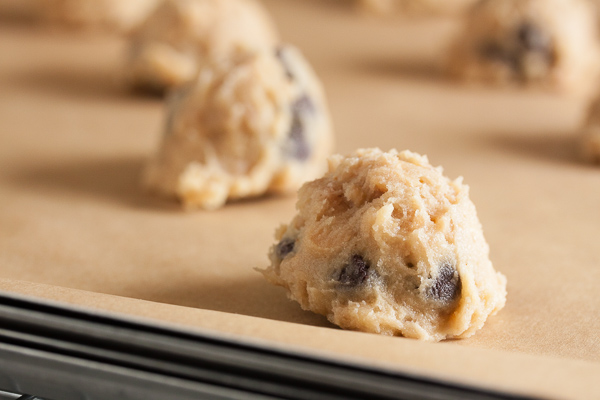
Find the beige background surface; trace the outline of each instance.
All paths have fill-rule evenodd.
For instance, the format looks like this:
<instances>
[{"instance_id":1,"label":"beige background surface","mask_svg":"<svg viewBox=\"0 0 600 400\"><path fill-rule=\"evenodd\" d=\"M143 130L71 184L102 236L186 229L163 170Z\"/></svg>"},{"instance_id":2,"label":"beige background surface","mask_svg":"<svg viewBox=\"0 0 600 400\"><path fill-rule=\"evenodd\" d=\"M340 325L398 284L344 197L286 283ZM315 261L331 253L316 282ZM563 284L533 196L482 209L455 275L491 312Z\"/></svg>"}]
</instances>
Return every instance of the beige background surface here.
<instances>
[{"instance_id":1,"label":"beige background surface","mask_svg":"<svg viewBox=\"0 0 600 400\"><path fill-rule=\"evenodd\" d=\"M185 213L167 201L147 196L138 186L140 168L159 140L164 111L162 101L129 93L120 76L126 41L96 34L48 31L0 18L0 279L0 288L189 326L212 329L330 353L472 383L549 396L600 398L600 389L594 382L600 374L600 245L600 168L583 164L577 158L576 131L585 112L585 100L544 93L459 86L443 79L439 72L442 53L456 28L456 21L438 20L400 21L365 18L334 2L266 0L285 40L300 46L324 82L337 134L337 152L348 153L359 147L406 148L428 155L433 164L443 165L448 177L464 176L479 213L495 267L508 276L508 305L471 339L434 344L342 331L287 299L282 289L268 285L253 268L267 266L266 251L272 242L274 228L294 215L294 196L236 202L216 212Z\"/></svg>"}]
</instances>

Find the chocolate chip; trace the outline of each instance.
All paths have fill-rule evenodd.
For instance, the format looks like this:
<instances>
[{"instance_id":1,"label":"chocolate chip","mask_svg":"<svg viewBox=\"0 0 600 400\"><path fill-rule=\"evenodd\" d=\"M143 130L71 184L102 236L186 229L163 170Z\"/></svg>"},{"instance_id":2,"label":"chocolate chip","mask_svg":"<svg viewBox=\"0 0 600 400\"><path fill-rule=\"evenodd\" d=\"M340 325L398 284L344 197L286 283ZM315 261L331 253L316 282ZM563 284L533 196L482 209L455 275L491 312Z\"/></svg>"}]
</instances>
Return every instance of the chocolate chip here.
<instances>
[{"instance_id":1,"label":"chocolate chip","mask_svg":"<svg viewBox=\"0 0 600 400\"><path fill-rule=\"evenodd\" d=\"M314 104L310 98L305 94L294 101L291 106L292 116L292 120L288 136L289 140L287 151L289 156L302 161L307 160L310 156L311 150L309 145L306 140L305 133L305 123L308 113L314 112Z\"/></svg>"},{"instance_id":2,"label":"chocolate chip","mask_svg":"<svg viewBox=\"0 0 600 400\"><path fill-rule=\"evenodd\" d=\"M279 258L282 259L284 258L294 250L295 242L296 241L290 238L284 238L277 244L276 249L276 253Z\"/></svg>"},{"instance_id":3,"label":"chocolate chip","mask_svg":"<svg viewBox=\"0 0 600 400\"><path fill-rule=\"evenodd\" d=\"M529 22L524 22L517 27L516 36L517 48L515 51L515 56L517 60L517 65L515 69L518 75L521 79L527 79L531 77L532 71L529 63L532 56L538 63L533 70L533 76L538 76L540 72L550 68L556 61L555 53L553 49L553 42L551 36L543 29Z\"/></svg>"},{"instance_id":4,"label":"chocolate chip","mask_svg":"<svg viewBox=\"0 0 600 400\"><path fill-rule=\"evenodd\" d=\"M459 276L455 277L455 270L450 264L446 263L441 266L437 277L429 290L429 295L435 299L443 302L448 303L455 299L460 290L461 284Z\"/></svg>"},{"instance_id":5,"label":"chocolate chip","mask_svg":"<svg viewBox=\"0 0 600 400\"><path fill-rule=\"evenodd\" d=\"M315 106L311 98L307 94L303 94L293 102L292 107L292 112L299 114L307 113L311 113L315 111Z\"/></svg>"},{"instance_id":6,"label":"chocolate chip","mask_svg":"<svg viewBox=\"0 0 600 400\"><path fill-rule=\"evenodd\" d=\"M311 154L311 149L309 144L306 139L306 119L310 118L310 114L315 111L315 104L307 94L303 94L292 102L291 107L292 116L291 123L288 135L288 141L285 146L284 151L289 157L302 161L307 160ZM294 73L286 57L286 46L280 46L275 49L275 55L279 60L289 80L295 80Z\"/></svg>"},{"instance_id":7,"label":"chocolate chip","mask_svg":"<svg viewBox=\"0 0 600 400\"><path fill-rule=\"evenodd\" d=\"M517 36L519 43L525 50L548 54L550 53L551 47L551 39L542 29L529 22L523 22L517 29Z\"/></svg>"},{"instance_id":8,"label":"chocolate chip","mask_svg":"<svg viewBox=\"0 0 600 400\"><path fill-rule=\"evenodd\" d=\"M528 55L535 55L550 67L555 61L552 39L544 30L532 23L526 21L517 26L512 40L508 39L504 43L491 40L483 43L479 48L479 52L483 58L504 63L512 69L518 78L526 79L528 74L527 69L527 64Z\"/></svg>"},{"instance_id":9,"label":"chocolate chip","mask_svg":"<svg viewBox=\"0 0 600 400\"><path fill-rule=\"evenodd\" d=\"M370 265L364 260L362 256L358 255L353 255L350 260L350 262L343 267L338 278L338 280L341 284L349 286L357 286L363 283L368 279Z\"/></svg>"},{"instance_id":10,"label":"chocolate chip","mask_svg":"<svg viewBox=\"0 0 600 400\"><path fill-rule=\"evenodd\" d=\"M302 121L298 116L294 116L292 120L292 124L290 128L289 137L291 143L289 151L289 155L294 158L303 161L309 158L310 154L310 149L305 139L304 132L304 125Z\"/></svg>"}]
</instances>

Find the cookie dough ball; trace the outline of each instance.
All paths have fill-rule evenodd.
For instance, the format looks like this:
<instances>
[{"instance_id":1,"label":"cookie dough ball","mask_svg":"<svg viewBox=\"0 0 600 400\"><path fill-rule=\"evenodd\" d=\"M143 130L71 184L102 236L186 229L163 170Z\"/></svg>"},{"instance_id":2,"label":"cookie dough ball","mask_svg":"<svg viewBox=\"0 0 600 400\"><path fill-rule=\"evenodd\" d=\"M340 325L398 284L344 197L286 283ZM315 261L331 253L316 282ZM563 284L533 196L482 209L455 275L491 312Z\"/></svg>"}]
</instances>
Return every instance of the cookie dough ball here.
<instances>
[{"instance_id":1,"label":"cookie dough ball","mask_svg":"<svg viewBox=\"0 0 600 400\"><path fill-rule=\"evenodd\" d=\"M459 14L464 12L478 0L358 0L358 8L369 13L380 15L429 14Z\"/></svg>"},{"instance_id":2,"label":"cookie dough ball","mask_svg":"<svg viewBox=\"0 0 600 400\"><path fill-rule=\"evenodd\" d=\"M583 133L581 137L581 147L584 158L588 161L600 164L600 96L594 101L592 102L588 110L587 118L583 129Z\"/></svg>"},{"instance_id":3,"label":"cookie dough ball","mask_svg":"<svg viewBox=\"0 0 600 400\"><path fill-rule=\"evenodd\" d=\"M471 10L466 20L464 31L457 38L450 55L449 69L452 75L468 80L504 84L530 85L543 86L569 92L585 91L598 77L599 59L597 25L591 5L587 0L482 0Z\"/></svg>"},{"instance_id":4,"label":"cookie dough ball","mask_svg":"<svg viewBox=\"0 0 600 400\"><path fill-rule=\"evenodd\" d=\"M158 0L38 0L41 7L42 19L56 26L64 26L82 29L102 29L120 32L128 32L142 23L158 4Z\"/></svg>"},{"instance_id":5,"label":"cookie dough ball","mask_svg":"<svg viewBox=\"0 0 600 400\"><path fill-rule=\"evenodd\" d=\"M288 289L289 297L299 302L302 308L324 315L333 323L347 329L437 341L442 339L469 337L484 324L488 316L504 307L506 278L495 271L488 257L488 249L476 211L461 178L452 181L442 175L442 169L431 166L426 157L407 151L382 152L378 149L361 149L350 157L334 156L330 158L329 172L322 178L306 184L299 190L298 213L289 225L281 227L276 234L277 243L270 249L271 266L262 272L270 282Z\"/></svg>"},{"instance_id":6,"label":"cookie dough ball","mask_svg":"<svg viewBox=\"0 0 600 400\"><path fill-rule=\"evenodd\" d=\"M198 69L199 63L208 58L222 57L230 52L253 51L273 47L278 41L278 35L270 18L260 4L252 0L165 0L132 37L128 66L130 78L134 86L159 91L180 85L193 79Z\"/></svg>"},{"instance_id":7,"label":"cookie dough ball","mask_svg":"<svg viewBox=\"0 0 600 400\"><path fill-rule=\"evenodd\" d=\"M312 70L296 49L287 46L271 50L211 61L201 67L197 78L191 85L182 87L171 99L164 140L158 154L148 166L145 177L148 187L168 195L175 195L189 208L215 209L223 205L227 200L259 195L271 192L286 192L296 190L304 182L321 174L325 168L332 142L332 134L328 112L321 86Z\"/></svg>"}]
</instances>

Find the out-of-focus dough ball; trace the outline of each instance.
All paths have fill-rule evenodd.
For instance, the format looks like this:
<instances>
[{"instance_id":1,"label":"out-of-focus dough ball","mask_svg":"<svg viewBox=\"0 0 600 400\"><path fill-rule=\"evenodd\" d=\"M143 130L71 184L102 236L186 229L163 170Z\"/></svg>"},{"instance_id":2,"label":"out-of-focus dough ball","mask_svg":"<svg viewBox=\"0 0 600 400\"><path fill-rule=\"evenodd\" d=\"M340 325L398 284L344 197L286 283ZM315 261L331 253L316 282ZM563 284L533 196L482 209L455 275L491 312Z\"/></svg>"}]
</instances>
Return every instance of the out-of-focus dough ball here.
<instances>
[{"instance_id":1,"label":"out-of-focus dough ball","mask_svg":"<svg viewBox=\"0 0 600 400\"><path fill-rule=\"evenodd\" d=\"M527 86L541 86L568 92L585 92L598 79L599 59L597 21L590 3L586 0L481 0L468 14L462 34L457 37L449 55L449 69L451 74L464 80L503 84L513 84Z\"/></svg>"},{"instance_id":2,"label":"out-of-focus dough ball","mask_svg":"<svg viewBox=\"0 0 600 400\"><path fill-rule=\"evenodd\" d=\"M42 19L55 26L85 29L100 29L119 32L129 32L139 26L158 4L159 0L38 0Z\"/></svg>"},{"instance_id":3,"label":"out-of-focus dough ball","mask_svg":"<svg viewBox=\"0 0 600 400\"><path fill-rule=\"evenodd\" d=\"M170 196L176 196L188 208L216 209L228 200L261 195L265 193L294 191L305 181L315 178L326 166L325 160L331 149L332 134L328 111L320 83L310 67L298 51L290 46L250 53L243 52L234 56L210 59L201 66L196 79L173 93L163 140L157 155L152 159L145 172L145 183L149 188Z\"/></svg>"},{"instance_id":4,"label":"out-of-focus dough ball","mask_svg":"<svg viewBox=\"0 0 600 400\"><path fill-rule=\"evenodd\" d=\"M128 65L129 76L134 86L159 91L177 86L193 79L201 63L208 58L224 57L230 52L254 51L272 47L278 42L278 35L274 25L264 8L254 0L164 0L132 37Z\"/></svg>"}]
</instances>

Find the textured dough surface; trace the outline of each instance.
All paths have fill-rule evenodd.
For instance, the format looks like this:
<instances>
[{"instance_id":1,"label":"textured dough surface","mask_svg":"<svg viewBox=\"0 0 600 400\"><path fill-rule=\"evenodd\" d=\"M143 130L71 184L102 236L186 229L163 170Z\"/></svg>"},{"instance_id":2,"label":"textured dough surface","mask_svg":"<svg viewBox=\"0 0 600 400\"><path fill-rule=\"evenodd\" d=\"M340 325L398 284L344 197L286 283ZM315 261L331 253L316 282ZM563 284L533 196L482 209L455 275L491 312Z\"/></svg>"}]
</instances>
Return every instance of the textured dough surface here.
<instances>
[{"instance_id":1,"label":"textured dough surface","mask_svg":"<svg viewBox=\"0 0 600 400\"><path fill-rule=\"evenodd\" d=\"M42 12L42 18L51 24L85 29L96 28L101 28L124 32L128 32L141 24L157 5L160 0L37 0Z\"/></svg>"},{"instance_id":2,"label":"textured dough surface","mask_svg":"<svg viewBox=\"0 0 600 400\"><path fill-rule=\"evenodd\" d=\"M598 78L599 57L597 23L593 8L588 0L481 0L468 14L463 32L457 37L449 55L449 70L451 74L469 81L481 81L491 83L541 86L567 92L586 93Z\"/></svg>"},{"instance_id":3,"label":"textured dough surface","mask_svg":"<svg viewBox=\"0 0 600 400\"><path fill-rule=\"evenodd\" d=\"M328 111L321 86L313 71L296 49L288 46L252 54L242 54L224 59L210 61L202 66L196 81L176 91L170 100L170 108L162 144L158 153L146 168L145 181L150 188L168 195L176 196L189 208L213 209L222 206L226 200L260 195L271 192L287 192L297 190L302 183L318 176L326 167L326 157L330 154L332 135Z\"/></svg>"},{"instance_id":4,"label":"textured dough surface","mask_svg":"<svg viewBox=\"0 0 600 400\"><path fill-rule=\"evenodd\" d=\"M231 52L253 51L273 47L278 41L278 34L269 16L260 4L253 0L164 0L132 37L128 66L130 78L134 85L160 91L171 87L180 85L193 79L204 59L225 57Z\"/></svg>"},{"instance_id":5,"label":"textured dough surface","mask_svg":"<svg viewBox=\"0 0 600 400\"><path fill-rule=\"evenodd\" d=\"M463 13L478 0L358 0L358 5L360 9L374 14L385 15L391 15L395 14L406 15L453 14L459 14Z\"/></svg>"},{"instance_id":6,"label":"textured dough surface","mask_svg":"<svg viewBox=\"0 0 600 400\"><path fill-rule=\"evenodd\" d=\"M459 179L452 181L442 175L442 170L431 166L426 157L407 151L385 153L378 149L361 149L350 157L332 156L328 172L323 178L307 183L300 189L296 215L289 225L283 226L276 233L277 243L270 250L271 265L263 273L270 282L287 288L289 297L299 302L302 308L324 315L333 323L347 329L430 340L467 337L483 326L486 319L504 306L506 294L506 278L494 270L488 256L489 250L474 206L468 196L468 187Z\"/></svg>"}]
</instances>

